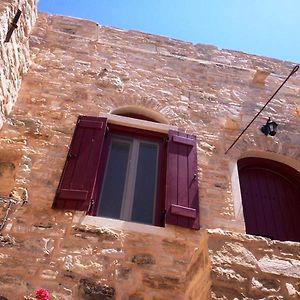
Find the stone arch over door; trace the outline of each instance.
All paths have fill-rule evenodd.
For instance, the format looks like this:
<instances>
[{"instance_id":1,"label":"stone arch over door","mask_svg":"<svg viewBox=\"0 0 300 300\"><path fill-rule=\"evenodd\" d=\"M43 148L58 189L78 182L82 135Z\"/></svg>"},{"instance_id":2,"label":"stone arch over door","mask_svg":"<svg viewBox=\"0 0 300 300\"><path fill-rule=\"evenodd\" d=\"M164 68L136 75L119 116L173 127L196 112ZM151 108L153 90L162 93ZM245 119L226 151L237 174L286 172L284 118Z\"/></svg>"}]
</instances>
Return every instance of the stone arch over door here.
<instances>
[{"instance_id":1,"label":"stone arch over door","mask_svg":"<svg viewBox=\"0 0 300 300\"><path fill-rule=\"evenodd\" d=\"M246 232L250 234L268 237L273 239L285 241L295 241L300 242L300 173L291 167L273 160L255 157L242 158L238 162L238 167L242 200L246 228Z\"/></svg>"}]
</instances>

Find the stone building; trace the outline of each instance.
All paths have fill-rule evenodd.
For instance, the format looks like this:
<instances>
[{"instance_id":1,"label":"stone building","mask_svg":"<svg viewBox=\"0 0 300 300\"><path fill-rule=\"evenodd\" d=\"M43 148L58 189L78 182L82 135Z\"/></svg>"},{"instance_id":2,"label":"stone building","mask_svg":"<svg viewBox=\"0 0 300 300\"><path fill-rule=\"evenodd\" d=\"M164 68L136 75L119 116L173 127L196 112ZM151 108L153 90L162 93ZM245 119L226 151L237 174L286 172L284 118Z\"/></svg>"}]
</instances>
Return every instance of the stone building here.
<instances>
[{"instance_id":1,"label":"stone building","mask_svg":"<svg viewBox=\"0 0 300 300\"><path fill-rule=\"evenodd\" d=\"M154 35L105 27L90 21L41 13L37 16L35 0L2 0L0 4L0 99L1 103L0 160L0 229L0 298L17 300L32 295L37 288L46 288L53 299L101 299L144 300L157 299L300 299L299 191L300 151L300 73L293 74L287 83L231 150L225 155L226 150L292 70L296 64L205 45L194 44ZM265 136L260 129L269 117L279 124L277 135ZM15 28L12 24L19 8L22 12Z\"/></svg>"}]
</instances>

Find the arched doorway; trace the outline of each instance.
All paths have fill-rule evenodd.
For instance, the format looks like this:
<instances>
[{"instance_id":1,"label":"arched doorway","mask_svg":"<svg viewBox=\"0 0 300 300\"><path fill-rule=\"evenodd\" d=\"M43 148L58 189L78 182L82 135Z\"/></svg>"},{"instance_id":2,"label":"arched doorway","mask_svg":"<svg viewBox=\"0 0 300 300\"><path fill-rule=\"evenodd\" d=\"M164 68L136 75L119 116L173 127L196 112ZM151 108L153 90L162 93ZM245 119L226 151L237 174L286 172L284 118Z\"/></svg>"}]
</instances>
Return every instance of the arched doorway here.
<instances>
[{"instance_id":1,"label":"arched doorway","mask_svg":"<svg viewBox=\"0 0 300 300\"><path fill-rule=\"evenodd\" d=\"M282 241L295 241L300 242L300 174L294 169L286 165L269 159L257 158L252 157L250 158L244 158L238 161L238 166L242 199L243 209L246 228L246 232L250 234L263 236Z\"/></svg>"}]
</instances>

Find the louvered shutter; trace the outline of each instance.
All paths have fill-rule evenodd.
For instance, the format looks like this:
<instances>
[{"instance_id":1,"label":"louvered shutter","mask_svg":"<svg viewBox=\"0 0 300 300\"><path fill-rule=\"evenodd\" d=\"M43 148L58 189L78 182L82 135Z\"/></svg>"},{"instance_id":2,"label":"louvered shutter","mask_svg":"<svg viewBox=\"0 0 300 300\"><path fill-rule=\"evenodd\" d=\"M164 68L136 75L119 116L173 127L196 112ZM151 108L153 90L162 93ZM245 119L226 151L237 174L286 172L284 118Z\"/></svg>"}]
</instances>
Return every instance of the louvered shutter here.
<instances>
[{"instance_id":1,"label":"louvered shutter","mask_svg":"<svg viewBox=\"0 0 300 300\"><path fill-rule=\"evenodd\" d=\"M166 196L166 223L196 229L200 229L199 220L199 203L197 165L197 155L196 136L174 131L169 131L169 136L167 160Z\"/></svg>"},{"instance_id":2,"label":"louvered shutter","mask_svg":"<svg viewBox=\"0 0 300 300\"><path fill-rule=\"evenodd\" d=\"M79 116L75 129L70 147L60 181L53 204L53 208L88 211L94 200L96 195L94 195L96 180L99 169L100 160L103 143L106 129L107 119L103 118L95 117Z\"/></svg>"}]
</instances>

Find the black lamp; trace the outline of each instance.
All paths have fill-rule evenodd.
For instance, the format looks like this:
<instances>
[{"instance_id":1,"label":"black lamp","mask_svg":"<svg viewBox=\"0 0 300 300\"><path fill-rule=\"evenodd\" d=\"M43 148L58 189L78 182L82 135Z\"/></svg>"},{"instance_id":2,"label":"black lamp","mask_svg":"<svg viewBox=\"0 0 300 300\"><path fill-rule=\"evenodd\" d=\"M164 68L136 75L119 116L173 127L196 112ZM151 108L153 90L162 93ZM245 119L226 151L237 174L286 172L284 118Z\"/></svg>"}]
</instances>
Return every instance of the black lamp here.
<instances>
[{"instance_id":1,"label":"black lamp","mask_svg":"<svg viewBox=\"0 0 300 300\"><path fill-rule=\"evenodd\" d=\"M275 135L277 131L278 124L276 122L272 121L271 120L270 116L269 118L266 123L266 124L261 127L261 131L267 136L269 135L274 136L275 136Z\"/></svg>"},{"instance_id":2,"label":"black lamp","mask_svg":"<svg viewBox=\"0 0 300 300\"><path fill-rule=\"evenodd\" d=\"M230 146L225 152L226 155L230 149L235 145L240 138L255 120L261 113L275 96L282 87L288 80L291 76L297 72L300 67L299 65L296 65L291 72L279 87L266 103L261 109L254 117L251 121L243 130ZM276 130L278 126L278 124L274 122L272 122L270 118L269 118L266 124L267 125L262 126L261 130L266 136L270 135L273 136L276 134Z\"/></svg>"}]
</instances>

